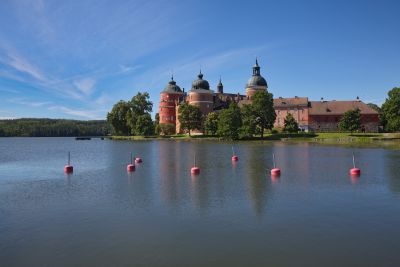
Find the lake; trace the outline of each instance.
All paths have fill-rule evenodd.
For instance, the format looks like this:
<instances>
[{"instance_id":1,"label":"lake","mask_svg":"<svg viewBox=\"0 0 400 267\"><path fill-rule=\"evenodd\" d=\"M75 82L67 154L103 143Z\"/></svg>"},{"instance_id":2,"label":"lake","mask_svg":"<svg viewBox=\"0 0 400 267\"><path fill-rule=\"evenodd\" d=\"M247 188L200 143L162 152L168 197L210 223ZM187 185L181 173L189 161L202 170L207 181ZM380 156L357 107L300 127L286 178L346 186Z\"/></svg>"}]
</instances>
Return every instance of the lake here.
<instances>
[{"instance_id":1,"label":"lake","mask_svg":"<svg viewBox=\"0 0 400 267\"><path fill-rule=\"evenodd\" d=\"M72 138L0 138L0 266L400 266L400 150L326 146L308 143L269 142L163 141L118 141L94 139L87 141L77 141ZM144 160L131 175L125 168L130 159L130 151ZM362 174L359 178L349 177L353 152ZM283 174L278 178L271 178L269 170L272 166L272 153ZM71 176L63 173L68 151L71 151L71 163L75 168ZM195 153L197 164L201 170L200 175L192 176L190 171ZM239 158L237 163L231 163L232 144Z\"/></svg>"}]
</instances>

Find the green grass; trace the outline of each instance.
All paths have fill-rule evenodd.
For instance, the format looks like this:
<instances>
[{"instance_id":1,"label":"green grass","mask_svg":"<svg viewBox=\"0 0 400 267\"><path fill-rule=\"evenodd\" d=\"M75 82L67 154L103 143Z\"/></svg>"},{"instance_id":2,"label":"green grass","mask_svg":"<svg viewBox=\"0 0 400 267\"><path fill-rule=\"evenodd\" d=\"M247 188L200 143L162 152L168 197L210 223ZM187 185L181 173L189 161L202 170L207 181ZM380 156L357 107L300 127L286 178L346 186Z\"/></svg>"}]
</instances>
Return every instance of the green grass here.
<instances>
[{"instance_id":1,"label":"green grass","mask_svg":"<svg viewBox=\"0 0 400 267\"><path fill-rule=\"evenodd\" d=\"M326 133L305 133L275 133L274 134L268 133L264 134L264 140L271 141L279 140L288 141L324 142L330 142L335 143L339 142L344 143L352 143L357 142L364 143L378 141L384 141L400 139L400 134L398 133L391 134L373 133L342 133L338 132ZM204 135L194 135L190 136L187 134L175 134L177 135L161 136L112 136L111 139L116 140L189 140L219 140L220 138L216 136ZM261 136L255 136L252 138L241 140L243 141L254 141L261 140Z\"/></svg>"}]
</instances>

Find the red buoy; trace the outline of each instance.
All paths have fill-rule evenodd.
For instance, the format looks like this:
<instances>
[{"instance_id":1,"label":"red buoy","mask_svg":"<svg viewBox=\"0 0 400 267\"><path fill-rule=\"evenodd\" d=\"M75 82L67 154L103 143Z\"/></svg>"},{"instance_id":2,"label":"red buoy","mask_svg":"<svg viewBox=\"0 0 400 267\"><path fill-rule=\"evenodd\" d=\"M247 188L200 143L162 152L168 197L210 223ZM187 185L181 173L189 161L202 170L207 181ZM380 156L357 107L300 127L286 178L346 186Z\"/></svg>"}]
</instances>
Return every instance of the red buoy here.
<instances>
[{"instance_id":1,"label":"red buoy","mask_svg":"<svg viewBox=\"0 0 400 267\"><path fill-rule=\"evenodd\" d=\"M271 169L271 175L274 176L280 176L281 172L281 170L280 169L276 167L275 160L275 156L273 153L273 169Z\"/></svg>"},{"instance_id":2,"label":"red buoy","mask_svg":"<svg viewBox=\"0 0 400 267\"><path fill-rule=\"evenodd\" d=\"M72 173L73 171L73 167L74 166L70 165L70 150L68 153L68 164L64 166L64 172L68 174Z\"/></svg>"},{"instance_id":3,"label":"red buoy","mask_svg":"<svg viewBox=\"0 0 400 267\"><path fill-rule=\"evenodd\" d=\"M234 161L238 161L239 160L238 156L236 156L234 151L234 147L232 145L232 156L231 160Z\"/></svg>"},{"instance_id":4,"label":"red buoy","mask_svg":"<svg viewBox=\"0 0 400 267\"><path fill-rule=\"evenodd\" d=\"M271 175L274 176L280 176L281 172L282 171L278 168L275 168L271 169Z\"/></svg>"},{"instance_id":5,"label":"red buoy","mask_svg":"<svg viewBox=\"0 0 400 267\"><path fill-rule=\"evenodd\" d=\"M131 151L130 158L130 164L127 165L127 170L128 172L132 172L135 171L135 166L133 162L133 155Z\"/></svg>"},{"instance_id":6,"label":"red buoy","mask_svg":"<svg viewBox=\"0 0 400 267\"><path fill-rule=\"evenodd\" d=\"M356 176L360 176L361 174L361 170L358 168L356 168L355 163L355 158L353 153L353 168L351 168L349 172L351 174L349 175Z\"/></svg>"},{"instance_id":7,"label":"red buoy","mask_svg":"<svg viewBox=\"0 0 400 267\"><path fill-rule=\"evenodd\" d=\"M191 172L192 174L196 174L196 175L200 173L200 168L196 166L196 157L194 154L194 167L191 168Z\"/></svg>"},{"instance_id":8,"label":"red buoy","mask_svg":"<svg viewBox=\"0 0 400 267\"><path fill-rule=\"evenodd\" d=\"M65 165L64 170L64 172L68 174L73 172L73 166L69 165Z\"/></svg>"},{"instance_id":9,"label":"red buoy","mask_svg":"<svg viewBox=\"0 0 400 267\"><path fill-rule=\"evenodd\" d=\"M358 168L351 168L350 170L350 174L352 175L356 175L359 176L361 174L361 170Z\"/></svg>"},{"instance_id":10,"label":"red buoy","mask_svg":"<svg viewBox=\"0 0 400 267\"><path fill-rule=\"evenodd\" d=\"M192 167L191 169L191 173L194 174L199 174L200 172L200 171L199 167Z\"/></svg>"},{"instance_id":11,"label":"red buoy","mask_svg":"<svg viewBox=\"0 0 400 267\"><path fill-rule=\"evenodd\" d=\"M136 157L135 159L135 163L142 163L142 159L140 157Z\"/></svg>"},{"instance_id":12,"label":"red buoy","mask_svg":"<svg viewBox=\"0 0 400 267\"><path fill-rule=\"evenodd\" d=\"M127 166L127 170L128 172L132 172L135 171L135 165L131 164L128 164Z\"/></svg>"}]
</instances>

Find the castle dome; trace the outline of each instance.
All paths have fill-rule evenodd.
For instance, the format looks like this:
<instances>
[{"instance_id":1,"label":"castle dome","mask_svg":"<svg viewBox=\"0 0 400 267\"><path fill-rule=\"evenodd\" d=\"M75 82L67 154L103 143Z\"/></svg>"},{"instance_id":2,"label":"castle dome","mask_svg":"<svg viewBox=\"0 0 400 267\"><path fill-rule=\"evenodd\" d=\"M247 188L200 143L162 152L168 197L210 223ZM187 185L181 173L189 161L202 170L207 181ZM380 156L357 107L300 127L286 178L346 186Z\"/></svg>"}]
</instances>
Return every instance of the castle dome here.
<instances>
[{"instance_id":1,"label":"castle dome","mask_svg":"<svg viewBox=\"0 0 400 267\"><path fill-rule=\"evenodd\" d=\"M267 86L267 83L265 79L261 76L253 76L247 81L246 86L247 87L252 87L263 86Z\"/></svg>"},{"instance_id":2,"label":"castle dome","mask_svg":"<svg viewBox=\"0 0 400 267\"><path fill-rule=\"evenodd\" d=\"M256 58L256 62L254 66L253 67L253 73L252 77L248 80L246 84L246 88L257 87L258 87L262 86L267 87L267 83L265 79L265 78L262 77L260 73L260 68L258 64L258 60Z\"/></svg>"},{"instance_id":3,"label":"castle dome","mask_svg":"<svg viewBox=\"0 0 400 267\"><path fill-rule=\"evenodd\" d=\"M168 93L178 93L182 92L181 88L177 85L176 84L176 83L173 78L173 75L170 82L169 80L169 82L165 87L163 91L163 92Z\"/></svg>"},{"instance_id":4,"label":"castle dome","mask_svg":"<svg viewBox=\"0 0 400 267\"><path fill-rule=\"evenodd\" d=\"M203 75L200 70L199 76L198 74L198 79L194 80L192 83L192 90L202 89L207 90L211 89L210 88L209 84L207 80L203 80Z\"/></svg>"}]
</instances>

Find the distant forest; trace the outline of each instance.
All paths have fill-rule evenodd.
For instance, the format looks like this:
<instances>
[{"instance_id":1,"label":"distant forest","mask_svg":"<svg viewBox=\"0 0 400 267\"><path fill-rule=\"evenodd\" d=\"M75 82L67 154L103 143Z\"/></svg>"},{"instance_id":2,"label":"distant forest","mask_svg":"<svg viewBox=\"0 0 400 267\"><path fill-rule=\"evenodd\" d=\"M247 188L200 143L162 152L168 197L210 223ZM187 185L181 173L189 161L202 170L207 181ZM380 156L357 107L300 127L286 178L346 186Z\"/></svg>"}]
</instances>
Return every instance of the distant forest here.
<instances>
[{"instance_id":1,"label":"distant forest","mask_svg":"<svg viewBox=\"0 0 400 267\"><path fill-rule=\"evenodd\" d=\"M59 137L82 136L104 136L110 133L110 128L106 121L104 120L81 121L77 120L53 119L29 119L24 118L20 119L0 120L0 137Z\"/></svg>"}]
</instances>

